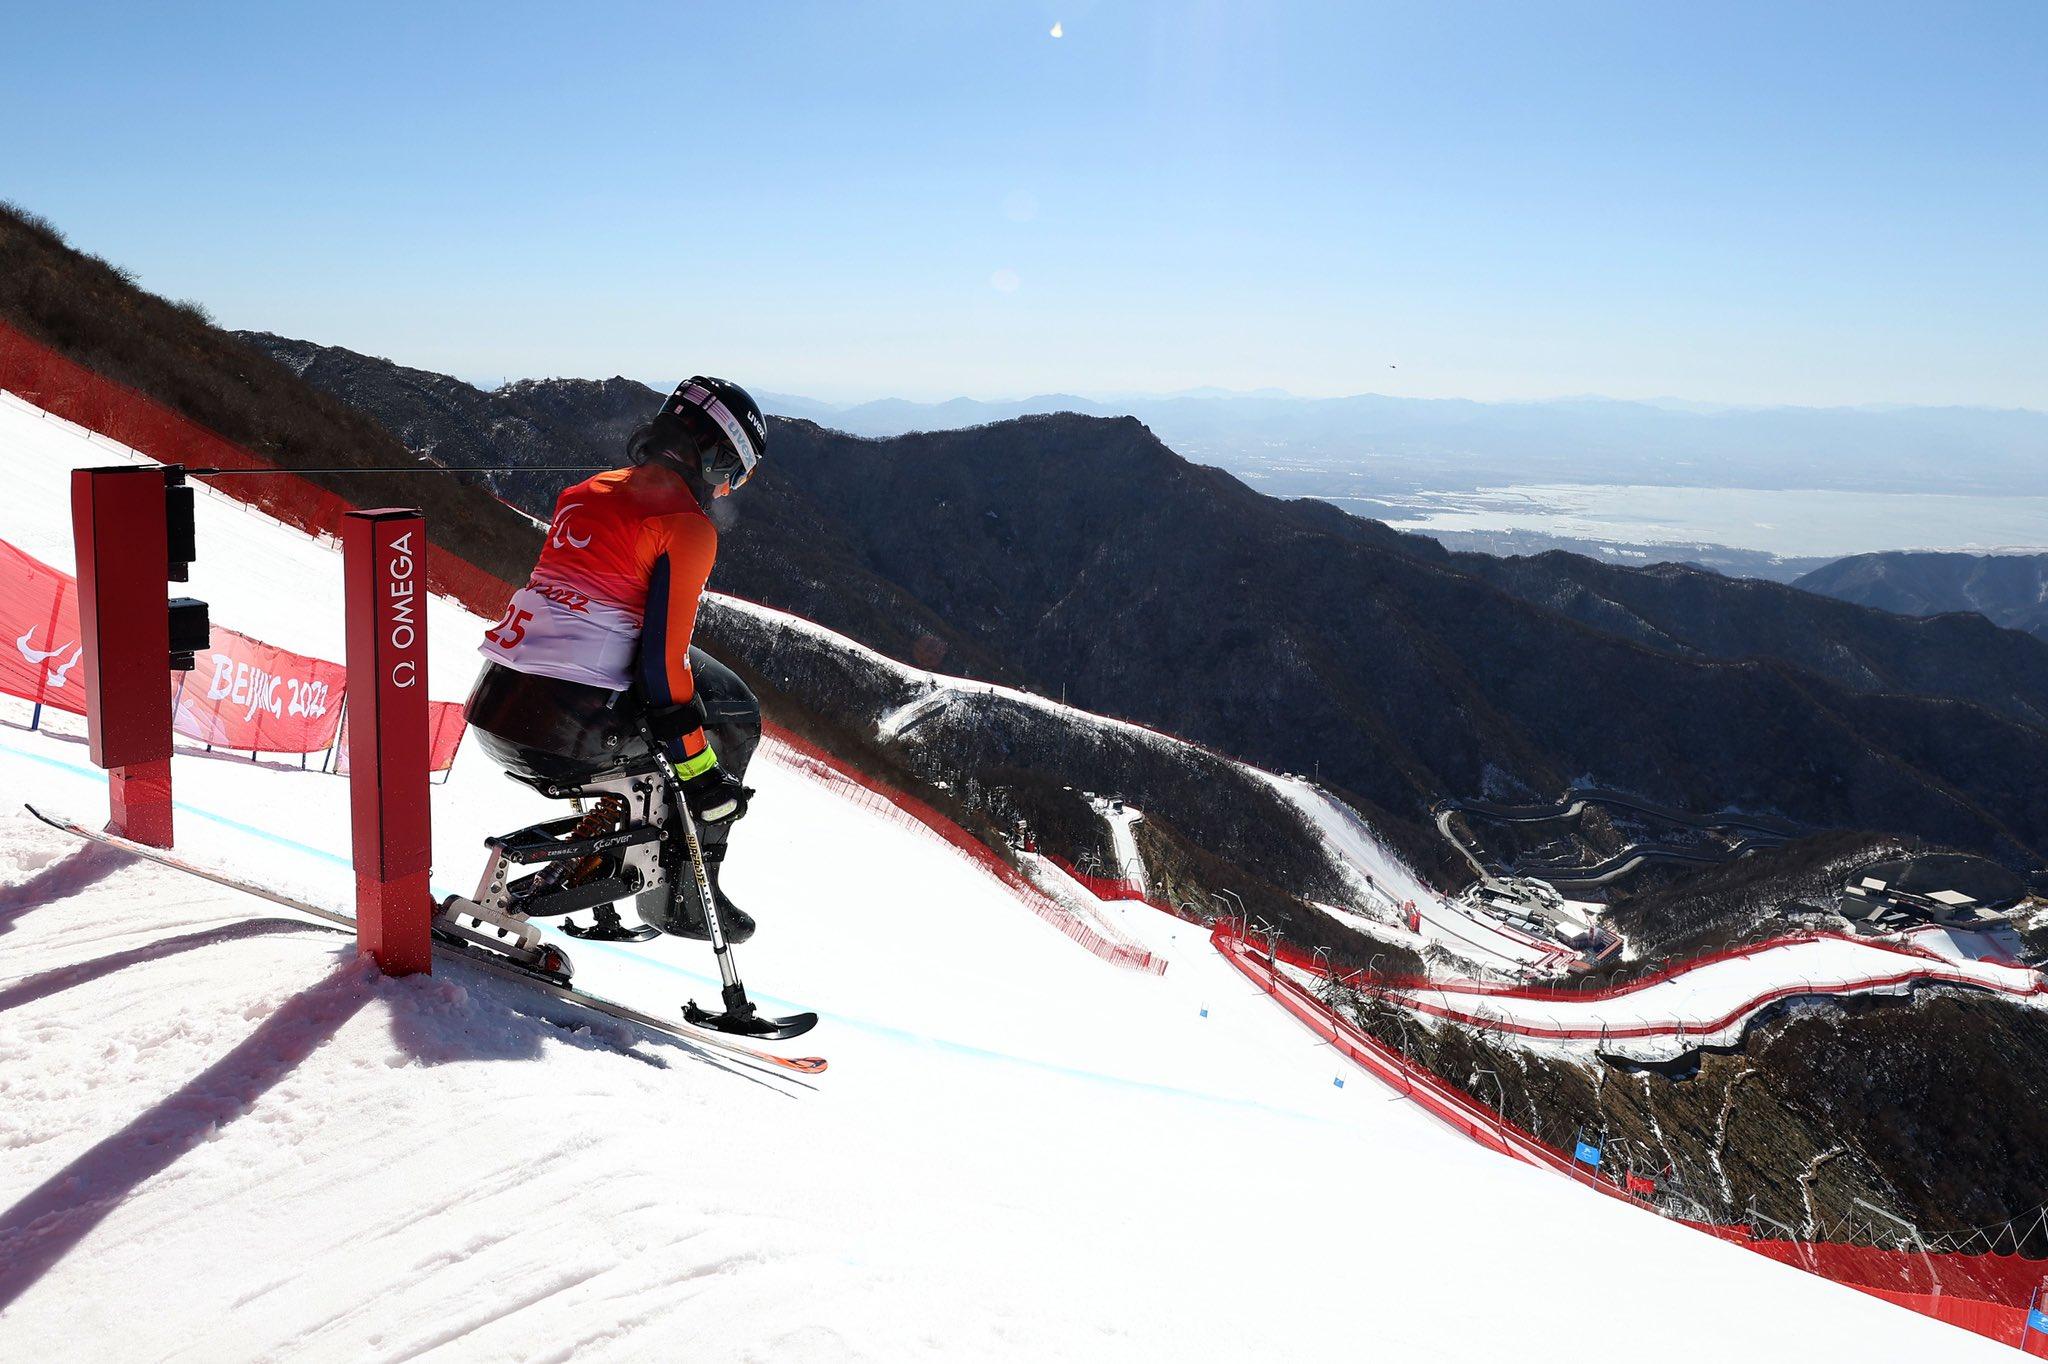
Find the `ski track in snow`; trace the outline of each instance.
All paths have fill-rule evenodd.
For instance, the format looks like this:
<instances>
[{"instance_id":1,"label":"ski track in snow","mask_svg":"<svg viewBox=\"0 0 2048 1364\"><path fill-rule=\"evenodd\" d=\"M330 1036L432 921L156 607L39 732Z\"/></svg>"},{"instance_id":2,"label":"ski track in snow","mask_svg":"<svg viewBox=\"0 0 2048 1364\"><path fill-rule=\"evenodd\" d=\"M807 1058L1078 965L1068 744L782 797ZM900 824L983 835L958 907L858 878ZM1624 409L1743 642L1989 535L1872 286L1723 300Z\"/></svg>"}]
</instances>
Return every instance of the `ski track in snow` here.
<instances>
[{"instance_id":1,"label":"ski track in snow","mask_svg":"<svg viewBox=\"0 0 2048 1364\"><path fill-rule=\"evenodd\" d=\"M819 1007L826 1021L802 1043L834 1063L815 1079L761 1073L578 1010L456 963L405 981L375 976L344 936L194 878L72 841L9 809L0 816L0 1358L64 1360L954 1360L1318 1358L1344 1346L1402 1360L1638 1360L2006 1358L1992 1343L1818 1280L1481 1151L1346 1069L1218 956L1199 929L1136 904L1098 911L1175 965L1165 978L1114 969L1052 931L943 840L861 805L770 746L751 775L761 797L734 841L728 884L763 926L738 957L758 995ZM174 764L182 853L334 905L348 902L346 783L290 765L181 751ZM197 591L226 625L328 658L340 656L339 556L313 541L203 495ZM108 460L107 448L8 399L0 402L0 470L24 495L0 508L0 535L62 564L63 467ZM468 751L433 797L436 884L461 886L480 866L480 840L550 808ZM32 735L22 707L0 712L0 790L93 819L106 791L66 719ZM667 940L632 949L573 943L580 984L653 1010L713 982L703 947ZM481 623L437 599L429 615L437 695L460 695Z\"/></svg>"},{"instance_id":2,"label":"ski track in snow","mask_svg":"<svg viewBox=\"0 0 2048 1364\"><path fill-rule=\"evenodd\" d=\"M1137 847L1134 826L1142 817L1141 813L1127 806L1122 811L1104 809L1103 816L1110 829L1113 852L1119 876L1130 881L1141 896L1149 894L1149 882L1143 860Z\"/></svg>"}]
</instances>

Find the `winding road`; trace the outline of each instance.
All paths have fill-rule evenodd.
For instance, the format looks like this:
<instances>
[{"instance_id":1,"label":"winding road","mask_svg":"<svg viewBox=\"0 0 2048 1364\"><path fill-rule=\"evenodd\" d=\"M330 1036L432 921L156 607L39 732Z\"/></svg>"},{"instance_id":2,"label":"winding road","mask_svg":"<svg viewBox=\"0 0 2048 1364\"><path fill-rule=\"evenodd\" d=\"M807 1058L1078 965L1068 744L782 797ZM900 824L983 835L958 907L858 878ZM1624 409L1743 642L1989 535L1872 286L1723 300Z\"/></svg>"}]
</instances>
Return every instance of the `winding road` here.
<instances>
[{"instance_id":1,"label":"winding road","mask_svg":"<svg viewBox=\"0 0 2048 1364\"><path fill-rule=\"evenodd\" d=\"M1434 820L1441 835L1457 849L1488 889L1512 895L1512 888L1486 867L1477 850L1457 835L1450 820L1461 812L1507 823L1531 823L1576 818L1589 804L1611 806L1684 826L1706 830L1733 830L1751 835L1725 850L1647 840L1631 843L1597 864L1582 866L1538 861L1516 867L1511 875L1538 877L1562 892L1595 890L1653 860L1716 866L1763 847L1776 846L1803 831L1800 825L1775 817L1729 812L1699 815L1628 794L1597 788L1580 788L1556 805L1509 805L1480 800L1446 799L1439 807Z\"/></svg>"}]
</instances>

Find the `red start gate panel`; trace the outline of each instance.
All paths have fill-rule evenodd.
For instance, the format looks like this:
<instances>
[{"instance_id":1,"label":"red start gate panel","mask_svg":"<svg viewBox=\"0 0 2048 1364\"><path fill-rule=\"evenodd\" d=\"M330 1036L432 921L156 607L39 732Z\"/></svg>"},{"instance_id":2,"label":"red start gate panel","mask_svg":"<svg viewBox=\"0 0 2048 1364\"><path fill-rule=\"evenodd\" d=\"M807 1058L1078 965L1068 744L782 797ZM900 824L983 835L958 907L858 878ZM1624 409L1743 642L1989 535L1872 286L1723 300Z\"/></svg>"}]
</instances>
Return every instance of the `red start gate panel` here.
<instances>
[{"instance_id":1,"label":"red start gate panel","mask_svg":"<svg viewBox=\"0 0 2048 1364\"><path fill-rule=\"evenodd\" d=\"M351 717L347 735L359 942L389 975L427 972L431 966L429 771L430 730L427 697L426 542L422 515L406 508L348 512L342 529L347 606L346 665Z\"/></svg>"},{"instance_id":2,"label":"red start gate panel","mask_svg":"<svg viewBox=\"0 0 2048 1364\"><path fill-rule=\"evenodd\" d=\"M111 831L139 842L167 848L172 845L171 754L171 692L164 680L172 646L166 593L170 558L165 471L153 465L73 470L72 475L73 524L90 760L109 772Z\"/></svg>"}]
</instances>

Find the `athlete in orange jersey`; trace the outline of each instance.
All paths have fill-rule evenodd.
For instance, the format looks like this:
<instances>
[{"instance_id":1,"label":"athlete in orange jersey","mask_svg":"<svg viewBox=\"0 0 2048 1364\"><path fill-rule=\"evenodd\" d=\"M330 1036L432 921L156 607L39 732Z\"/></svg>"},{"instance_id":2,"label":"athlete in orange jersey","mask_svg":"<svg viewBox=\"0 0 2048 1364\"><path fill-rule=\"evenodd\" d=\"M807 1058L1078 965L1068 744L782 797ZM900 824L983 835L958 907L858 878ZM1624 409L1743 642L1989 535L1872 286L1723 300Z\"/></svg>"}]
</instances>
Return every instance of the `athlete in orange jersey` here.
<instances>
[{"instance_id":1,"label":"athlete in orange jersey","mask_svg":"<svg viewBox=\"0 0 2048 1364\"><path fill-rule=\"evenodd\" d=\"M486 634L481 653L516 671L618 691L637 686L639 697L655 712L690 704L696 693L688 656L696 612L716 554L717 534L685 477L665 462L654 461L599 474L561 493L544 547L526 587L515 593L503 618ZM707 747L700 727L680 736L679 773L693 777Z\"/></svg>"},{"instance_id":2,"label":"athlete in orange jersey","mask_svg":"<svg viewBox=\"0 0 2048 1364\"><path fill-rule=\"evenodd\" d=\"M467 708L482 745L513 773L551 782L570 783L628 750L643 721L669 753L699 828L709 871L723 862L726 838L752 794L740 781L760 733L759 705L736 676L691 644L698 605L716 556L717 534L704 508L747 481L765 448L766 423L746 391L720 379L695 378L680 385L651 424L634 434L631 466L598 474L560 494L538 563L479 649L490 660ZM658 928L685 936L704 937L706 924L692 892L679 919L643 896L640 913ZM754 922L720 895L721 921L731 942L746 941Z\"/></svg>"}]
</instances>

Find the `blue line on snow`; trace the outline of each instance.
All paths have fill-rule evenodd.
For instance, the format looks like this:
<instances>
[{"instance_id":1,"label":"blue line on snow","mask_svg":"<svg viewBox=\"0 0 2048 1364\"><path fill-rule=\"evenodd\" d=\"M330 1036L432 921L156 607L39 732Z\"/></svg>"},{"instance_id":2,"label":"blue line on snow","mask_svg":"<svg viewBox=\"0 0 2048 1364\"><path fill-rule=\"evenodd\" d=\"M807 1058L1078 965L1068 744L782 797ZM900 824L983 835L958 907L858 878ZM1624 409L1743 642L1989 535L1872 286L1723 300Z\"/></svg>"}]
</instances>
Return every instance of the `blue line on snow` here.
<instances>
[{"instance_id":1,"label":"blue line on snow","mask_svg":"<svg viewBox=\"0 0 2048 1364\"><path fill-rule=\"evenodd\" d=\"M820 1016L838 1025L979 1060L998 1061L1065 1077L1162 1095L1260 1111L1308 1122L1330 1124L1331 1119L1273 1106L1258 1100L1237 1098L1104 1073L994 1050L848 1015L828 1013ZM174 809L274 844L343 867L352 867L350 859L184 802L174 801ZM708 986L721 984L718 979L660 959L627 951L613 944L578 939L578 951L594 949ZM16 756L77 775L104 781L102 771L7 745L0 745ZM797 1009L795 1002L765 993L756 997L778 1007ZM437 899L448 892L434 890Z\"/></svg>"},{"instance_id":2,"label":"blue line on snow","mask_svg":"<svg viewBox=\"0 0 2048 1364\"><path fill-rule=\"evenodd\" d=\"M302 843L271 831L239 821L182 801L173 800L174 811L190 814L211 822L320 859L347 868L353 867L350 859L320 848ZM97 769L83 766L45 755L6 745L8 752L31 761L104 782L104 773Z\"/></svg>"}]
</instances>

